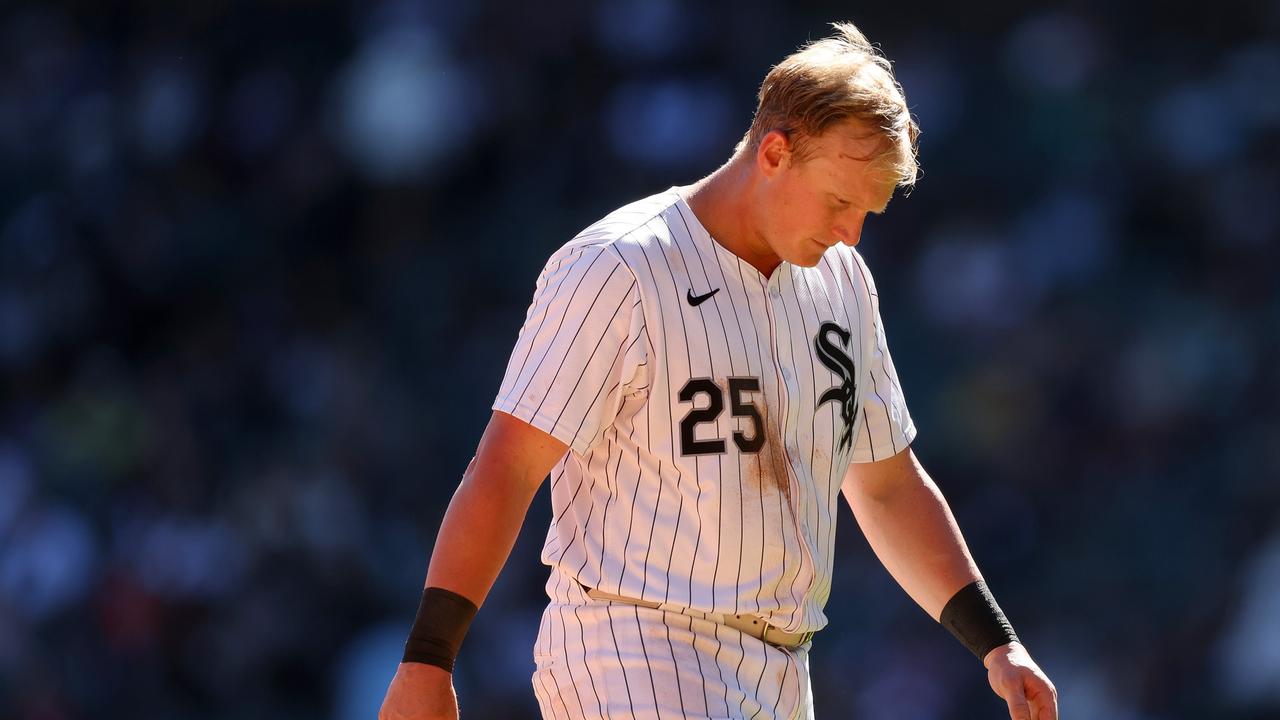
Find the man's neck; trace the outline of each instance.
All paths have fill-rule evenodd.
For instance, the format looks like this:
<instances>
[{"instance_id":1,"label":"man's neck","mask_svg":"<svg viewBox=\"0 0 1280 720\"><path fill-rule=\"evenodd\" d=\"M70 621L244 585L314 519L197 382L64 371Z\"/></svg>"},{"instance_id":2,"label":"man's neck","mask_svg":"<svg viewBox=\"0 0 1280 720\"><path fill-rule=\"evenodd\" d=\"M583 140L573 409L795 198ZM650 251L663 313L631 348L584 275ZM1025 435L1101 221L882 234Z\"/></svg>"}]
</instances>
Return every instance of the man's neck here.
<instances>
[{"instance_id":1,"label":"man's neck","mask_svg":"<svg viewBox=\"0 0 1280 720\"><path fill-rule=\"evenodd\" d=\"M683 189L682 194L699 221L717 243L758 270L765 277L769 277L781 261L763 239L755 225L755 210L751 202L753 184L751 178L751 169L740 155L735 157L706 177Z\"/></svg>"}]
</instances>

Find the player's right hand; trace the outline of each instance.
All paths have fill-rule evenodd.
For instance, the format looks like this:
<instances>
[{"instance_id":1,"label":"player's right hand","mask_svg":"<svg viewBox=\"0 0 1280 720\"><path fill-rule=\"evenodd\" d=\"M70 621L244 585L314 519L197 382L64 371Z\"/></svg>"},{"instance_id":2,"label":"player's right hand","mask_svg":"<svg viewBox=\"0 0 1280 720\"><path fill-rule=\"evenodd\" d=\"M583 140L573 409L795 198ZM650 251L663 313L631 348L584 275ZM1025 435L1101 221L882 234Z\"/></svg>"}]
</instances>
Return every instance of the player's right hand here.
<instances>
[{"instance_id":1,"label":"player's right hand","mask_svg":"<svg viewBox=\"0 0 1280 720\"><path fill-rule=\"evenodd\" d=\"M988 669L988 680L995 693L1007 702L1011 720L1059 720L1057 690L1020 642L1015 641L991 650L984 659L984 664Z\"/></svg>"},{"instance_id":2,"label":"player's right hand","mask_svg":"<svg viewBox=\"0 0 1280 720\"><path fill-rule=\"evenodd\" d=\"M450 674L441 668L420 663L401 663L389 687L378 715L378 720L457 720L459 714L455 692L452 685Z\"/></svg>"}]
</instances>

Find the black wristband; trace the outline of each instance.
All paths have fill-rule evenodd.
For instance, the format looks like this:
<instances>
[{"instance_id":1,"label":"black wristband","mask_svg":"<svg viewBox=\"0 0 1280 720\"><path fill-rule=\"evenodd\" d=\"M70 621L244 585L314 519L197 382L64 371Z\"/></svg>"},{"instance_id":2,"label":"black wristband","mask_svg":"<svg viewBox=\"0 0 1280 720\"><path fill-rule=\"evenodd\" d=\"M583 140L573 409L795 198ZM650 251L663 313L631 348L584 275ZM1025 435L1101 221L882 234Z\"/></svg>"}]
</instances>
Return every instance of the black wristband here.
<instances>
[{"instance_id":1,"label":"black wristband","mask_svg":"<svg viewBox=\"0 0 1280 720\"><path fill-rule=\"evenodd\" d=\"M402 662L413 662L437 666L451 673L454 667L454 661L471 622L478 610L477 606L465 597L443 588L427 587L423 592L413 627L406 642Z\"/></svg>"},{"instance_id":2,"label":"black wristband","mask_svg":"<svg viewBox=\"0 0 1280 720\"><path fill-rule=\"evenodd\" d=\"M1008 620L997 604L984 581L979 580L961 589L947 602L940 615L939 622L944 626L981 661L992 649L1019 640Z\"/></svg>"}]
</instances>

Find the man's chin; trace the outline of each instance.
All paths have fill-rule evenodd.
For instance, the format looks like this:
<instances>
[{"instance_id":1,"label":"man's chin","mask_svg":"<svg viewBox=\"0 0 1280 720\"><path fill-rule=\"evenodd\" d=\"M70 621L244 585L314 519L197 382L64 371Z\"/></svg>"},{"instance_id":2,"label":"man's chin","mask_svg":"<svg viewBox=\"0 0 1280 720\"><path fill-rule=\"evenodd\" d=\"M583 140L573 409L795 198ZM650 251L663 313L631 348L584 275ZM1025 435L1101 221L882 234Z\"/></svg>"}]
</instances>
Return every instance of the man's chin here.
<instances>
[{"instance_id":1,"label":"man's chin","mask_svg":"<svg viewBox=\"0 0 1280 720\"><path fill-rule=\"evenodd\" d=\"M829 248L820 247L819 249L803 258L794 264L804 267L815 267L820 263L825 253Z\"/></svg>"},{"instance_id":2,"label":"man's chin","mask_svg":"<svg viewBox=\"0 0 1280 720\"><path fill-rule=\"evenodd\" d=\"M788 260L788 263L790 263L798 268L817 268L818 263L822 263L822 255L810 256L810 258L802 258L794 260Z\"/></svg>"},{"instance_id":3,"label":"man's chin","mask_svg":"<svg viewBox=\"0 0 1280 720\"><path fill-rule=\"evenodd\" d=\"M783 258L790 264L802 267L815 267L820 263L823 256L829 248L816 240L812 238L808 238L808 242L801 246L796 248L797 252L793 256Z\"/></svg>"}]
</instances>

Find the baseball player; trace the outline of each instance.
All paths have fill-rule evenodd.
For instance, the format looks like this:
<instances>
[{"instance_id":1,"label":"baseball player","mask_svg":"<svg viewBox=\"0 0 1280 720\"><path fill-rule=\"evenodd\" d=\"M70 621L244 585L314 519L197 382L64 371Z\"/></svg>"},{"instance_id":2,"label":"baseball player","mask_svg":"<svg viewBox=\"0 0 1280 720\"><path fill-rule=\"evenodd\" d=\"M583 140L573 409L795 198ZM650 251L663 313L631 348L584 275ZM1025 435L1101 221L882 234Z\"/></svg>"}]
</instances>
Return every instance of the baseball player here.
<instances>
[{"instance_id":1,"label":"baseball player","mask_svg":"<svg viewBox=\"0 0 1280 720\"><path fill-rule=\"evenodd\" d=\"M838 496L843 494L878 557L910 596L980 658L1013 719L1057 720L1056 691L1020 643L980 576L944 499L908 448L916 434L887 345L872 275L855 249L867 213L882 213L896 188L914 182L917 129L888 63L852 24L837 24L835 36L809 44L771 69L762 86L753 124L728 163L695 184L668 190L615 210L555 252L542 271L483 437L442 522L413 629L381 710L382 719L458 717L450 673L464 634L506 559L535 491L550 472L553 514L541 559L552 568L535 654L533 688L545 718L813 718L808 663L810 643L820 641L831 584Z\"/></svg>"}]
</instances>

